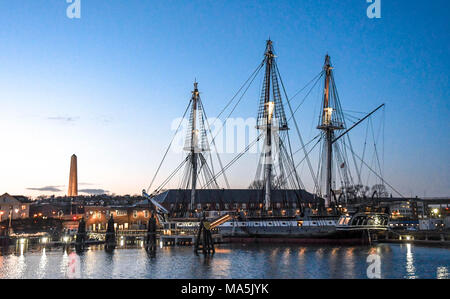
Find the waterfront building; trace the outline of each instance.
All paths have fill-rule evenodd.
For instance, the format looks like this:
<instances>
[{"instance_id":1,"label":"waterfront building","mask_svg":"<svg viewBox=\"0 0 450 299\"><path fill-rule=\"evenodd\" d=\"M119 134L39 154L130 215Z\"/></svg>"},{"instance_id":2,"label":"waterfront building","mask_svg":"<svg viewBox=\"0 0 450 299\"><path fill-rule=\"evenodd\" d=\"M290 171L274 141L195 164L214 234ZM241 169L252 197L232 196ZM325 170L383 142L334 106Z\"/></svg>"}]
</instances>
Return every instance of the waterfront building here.
<instances>
[{"instance_id":1,"label":"waterfront building","mask_svg":"<svg viewBox=\"0 0 450 299\"><path fill-rule=\"evenodd\" d=\"M7 193L0 196L0 222L9 219L11 213L12 219L24 219L29 217L29 212L31 203L27 197L21 196L12 196Z\"/></svg>"},{"instance_id":2,"label":"waterfront building","mask_svg":"<svg viewBox=\"0 0 450 299\"><path fill-rule=\"evenodd\" d=\"M115 222L114 226L116 230L143 230L147 228L147 224L150 217L150 211L149 207L125 206L85 206L85 211L84 215L86 222L86 227L88 231L106 231L107 223L112 214Z\"/></svg>"},{"instance_id":3,"label":"waterfront building","mask_svg":"<svg viewBox=\"0 0 450 299\"><path fill-rule=\"evenodd\" d=\"M395 220L402 219L409 219L407 220L422 218L424 213L423 206L423 204L419 203L416 201L406 201L402 200L404 201L397 201L391 202L389 203L391 214L391 219Z\"/></svg>"},{"instance_id":4,"label":"waterfront building","mask_svg":"<svg viewBox=\"0 0 450 299\"><path fill-rule=\"evenodd\" d=\"M30 205L30 217L37 218L37 217L50 218L55 218L62 219L71 218L75 215L80 214L84 214L84 205L80 203L76 202L70 203L72 202L36 202Z\"/></svg>"}]
</instances>

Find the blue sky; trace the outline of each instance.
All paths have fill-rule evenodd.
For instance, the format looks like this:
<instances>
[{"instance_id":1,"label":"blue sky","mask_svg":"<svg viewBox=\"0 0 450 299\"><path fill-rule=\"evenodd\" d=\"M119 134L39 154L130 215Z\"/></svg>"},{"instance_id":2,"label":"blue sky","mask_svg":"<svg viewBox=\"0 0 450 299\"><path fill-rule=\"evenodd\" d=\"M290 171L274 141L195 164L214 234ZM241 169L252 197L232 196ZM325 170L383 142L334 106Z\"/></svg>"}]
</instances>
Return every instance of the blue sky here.
<instances>
[{"instance_id":1,"label":"blue sky","mask_svg":"<svg viewBox=\"0 0 450 299\"><path fill-rule=\"evenodd\" d=\"M449 1L402 1L382 0L382 19L369 19L365 14L369 4L364 0L342 1L299 0L295 1L237 1L81 0L81 19L69 19L66 15L66 0L0 0L0 193L36 195L49 192L29 190L49 186L57 186L63 195L67 190L70 155L78 154L80 189L102 189L119 194L135 194L148 186L172 134L171 123L184 112L195 77L199 82L205 107L210 117L216 116L261 60L265 41L270 35L278 55L278 64L289 95L302 87L320 71L325 53L330 53L335 69L336 81L344 109L368 112L381 103L386 103L385 165L384 178L406 195L446 196L450 194L449 107ZM256 172L256 158L251 156L229 171L233 187L247 187ZM313 120L317 118L317 102L307 100L297 116L306 139L311 135ZM259 81L236 112L235 117L256 117ZM181 161L181 155L171 154L161 178ZM357 130L353 134L356 143L362 142ZM308 182L308 172L304 171L304 181ZM230 160L233 155L225 155L224 160Z\"/></svg>"}]
</instances>

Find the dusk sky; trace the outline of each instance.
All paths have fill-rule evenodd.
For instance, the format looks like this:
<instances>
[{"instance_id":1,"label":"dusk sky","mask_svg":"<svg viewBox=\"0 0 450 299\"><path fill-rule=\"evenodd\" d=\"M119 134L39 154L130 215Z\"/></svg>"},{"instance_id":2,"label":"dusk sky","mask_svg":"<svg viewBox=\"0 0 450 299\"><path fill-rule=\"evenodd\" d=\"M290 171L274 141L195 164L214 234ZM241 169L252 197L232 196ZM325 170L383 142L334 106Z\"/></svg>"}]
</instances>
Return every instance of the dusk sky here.
<instances>
[{"instance_id":1,"label":"dusk sky","mask_svg":"<svg viewBox=\"0 0 450 299\"><path fill-rule=\"evenodd\" d=\"M174 0L81 0L81 19L71 19L66 16L67 0L0 0L0 193L36 196L42 194L65 195L67 191L71 154L77 154L79 189L120 194L138 194L148 186L173 135L172 123L183 114L189 101L193 81L197 80L207 115L212 118L216 116L262 60L266 41L270 37L274 42L279 67L288 95L292 95L321 71L325 54L330 54L334 67L336 83L344 110L369 112L383 102L387 107L374 118L374 124L385 118L384 159L384 178L405 196L450 196L449 72L450 22L448 1L381 0L381 19L369 19L366 13L369 3L365 0L340 1L292 0L267 1L263 0ZM315 136L320 103L314 95L304 103L296 116L306 143ZM258 155L250 154L227 172L232 188L247 188L255 176ZM261 81L259 77L232 116L246 119L256 117ZM171 152L158 180L162 181L183 159L181 153ZM356 150L361 148L366 128L365 123L351 134ZM300 172L307 189L313 190L306 167ZM223 154L224 162L230 161L236 153ZM301 100L301 96L292 101L295 107Z\"/></svg>"}]
</instances>

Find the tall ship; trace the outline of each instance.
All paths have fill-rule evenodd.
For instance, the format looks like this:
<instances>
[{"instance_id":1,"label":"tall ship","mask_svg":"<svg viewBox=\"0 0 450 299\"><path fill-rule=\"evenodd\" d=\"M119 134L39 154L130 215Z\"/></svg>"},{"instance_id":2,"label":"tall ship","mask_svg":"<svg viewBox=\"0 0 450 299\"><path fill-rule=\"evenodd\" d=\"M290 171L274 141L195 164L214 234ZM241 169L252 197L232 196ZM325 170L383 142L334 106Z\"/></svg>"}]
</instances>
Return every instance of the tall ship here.
<instances>
[{"instance_id":1,"label":"tall ship","mask_svg":"<svg viewBox=\"0 0 450 299\"><path fill-rule=\"evenodd\" d=\"M319 134L310 142L304 143L295 115L298 108L293 109L280 76L272 41L268 39L262 62L224 109L231 107L226 121L239 103L259 72L264 72L256 121L257 138L227 164L223 163L215 147L216 157L209 148L216 146L207 118L198 87L198 83L194 82L194 89L184 116L190 111L189 121L184 149L186 154L181 164L157 188L149 192L173 141L169 146L148 189L143 194L154 208L162 228L181 231L196 230L201 217L208 219L211 228L221 235L224 241L235 242L284 242L307 243L365 243L388 229L388 217L387 210L376 205L375 201L369 200L357 207L347 205L359 195L348 166L347 147L351 144L348 133L384 106L383 105L354 122L352 126L347 127L336 88L330 56L326 55L323 69L315 80L324 82L319 121L317 127ZM230 189L226 171L258 142L262 148L254 180L248 189ZM314 186L314 192L307 192L299 174L299 165L305 162L310 172ZM318 170L315 174L309 155L312 149L306 146L313 143L321 146ZM183 169L178 189L163 190L168 182ZM290 134L291 125L297 135L300 148L294 152ZM304 155L299 163L293 158L298 151ZM335 188L338 173L342 188ZM228 187L221 189L219 179Z\"/></svg>"}]
</instances>

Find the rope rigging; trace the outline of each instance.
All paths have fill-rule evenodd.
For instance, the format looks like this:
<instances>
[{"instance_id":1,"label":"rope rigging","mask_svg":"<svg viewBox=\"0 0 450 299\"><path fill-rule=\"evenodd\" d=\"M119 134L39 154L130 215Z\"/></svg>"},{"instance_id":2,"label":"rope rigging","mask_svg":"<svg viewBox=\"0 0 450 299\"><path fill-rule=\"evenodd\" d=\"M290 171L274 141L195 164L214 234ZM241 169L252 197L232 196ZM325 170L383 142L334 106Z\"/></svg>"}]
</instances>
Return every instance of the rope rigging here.
<instances>
[{"instance_id":1,"label":"rope rigging","mask_svg":"<svg viewBox=\"0 0 450 299\"><path fill-rule=\"evenodd\" d=\"M149 186L146 191L148 193L152 186L156 177L157 176L164 161L167 155L176 136L180 128L184 118L186 115L191 105L192 101L191 99L186 109L174 134L165 152L161 161L153 178Z\"/></svg>"}]
</instances>

